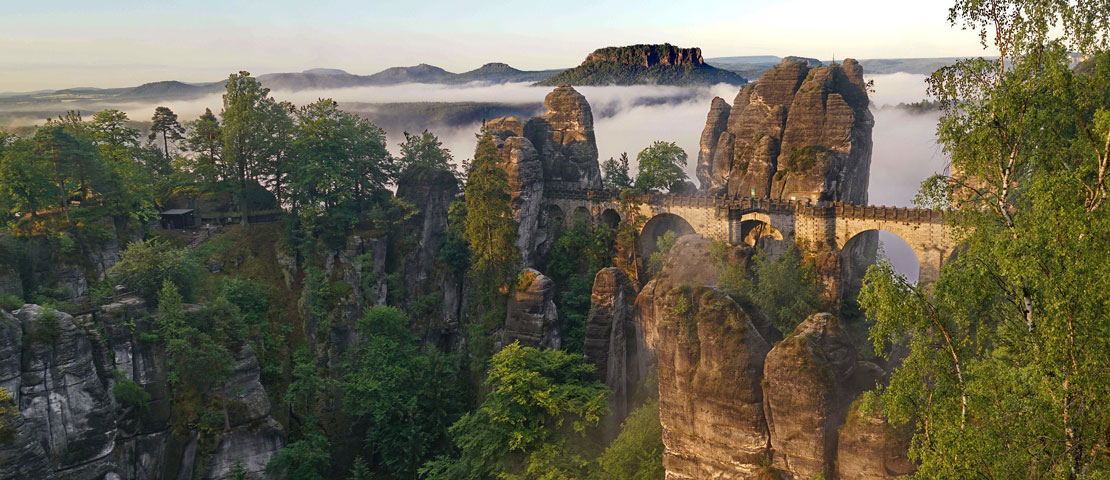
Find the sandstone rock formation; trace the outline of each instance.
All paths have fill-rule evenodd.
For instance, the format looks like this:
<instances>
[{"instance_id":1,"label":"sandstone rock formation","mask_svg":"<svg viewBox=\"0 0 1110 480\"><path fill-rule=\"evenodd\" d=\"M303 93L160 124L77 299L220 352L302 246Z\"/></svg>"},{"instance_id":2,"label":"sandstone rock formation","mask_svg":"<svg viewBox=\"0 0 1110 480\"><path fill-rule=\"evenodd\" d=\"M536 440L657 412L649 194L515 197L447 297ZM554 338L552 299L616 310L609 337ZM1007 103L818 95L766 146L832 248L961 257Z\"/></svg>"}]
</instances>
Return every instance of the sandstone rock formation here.
<instances>
[{"instance_id":1,"label":"sandstone rock formation","mask_svg":"<svg viewBox=\"0 0 1110 480\"><path fill-rule=\"evenodd\" d=\"M558 329L558 317L554 301L555 285L550 278L533 269L525 269L521 274L522 284L518 285L509 301L506 323L502 333L502 345L508 345L517 341L524 346L540 348L558 349L562 343Z\"/></svg>"},{"instance_id":2,"label":"sandstone rock formation","mask_svg":"<svg viewBox=\"0 0 1110 480\"><path fill-rule=\"evenodd\" d=\"M171 414L164 358L138 336L149 331L144 302L136 297L125 297L91 314L75 317L29 303L11 314L0 312L0 385L13 395L20 412L12 422L16 429L16 442L0 448L0 478L73 479L156 479L189 478L229 479L237 461L253 477L261 475L270 457L285 444L282 429L270 415L270 403L259 381L259 366L249 347L244 347L237 353L234 374L223 389L230 399L231 431L198 445L196 434L177 436L170 429ZM139 411L119 405L111 391L117 381L114 372L141 385L151 396L149 408Z\"/></svg>"},{"instance_id":3,"label":"sandstone rock formation","mask_svg":"<svg viewBox=\"0 0 1110 480\"><path fill-rule=\"evenodd\" d=\"M857 361L857 353L847 334L836 317L828 313L811 314L791 335L776 345L767 356L764 372L765 382L765 404L775 467L795 478L810 478L817 475L832 476L835 466L839 428L845 422L849 406L863 390L873 388L883 374L882 370L870 363Z\"/></svg>"},{"instance_id":4,"label":"sandstone rock formation","mask_svg":"<svg viewBox=\"0 0 1110 480\"><path fill-rule=\"evenodd\" d=\"M601 188L601 177L591 108L585 97L569 86L562 84L544 98L544 105L547 111L544 115L530 119L523 125L523 136L529 139L539 154L542 162L545 182L566 188L593 189Z\"/></svg>"},{"instance_id":5,"label":"sandstone rock formation","mask_svg":"<svg viewBox=\"0 0 1110 480\"><path fill-rule=\"evenodd\" d=\"M634 292L626 275L616 267L600 269L594 280L591 296L591 306L585 332L584 351L586 360L596 366L595 377L611 389L609 403L610 407L609 422L605 427L608 438L616 435L621 420L630 413L640 381L648 375L640 359L639 344L636 340L637 329L633 314Z\"/></svg>"},{"instance_id":6,"label":"sandstone rock formation","mask_svg":"<svg viewBox=\"0 0 1110 480\"><path fill-rule=\"evenodd\" d=\"M555 218L542 208L545 189L600 189L601 180L592 114L589 104L582 95L569 86L561 86L547 95L544 102L547 111L544 115L524 121L516 117L502 117L485 122L485 129L492 137L501 158L500 165L508 174L514 217L519 223L517 244L525 267L542 268L561 224L561 218Z\"/></svg>"},{"instance_id":7,"label":"sandstone rock formation","mask_svg":"<svg viewBox=\"0 0 1110 480\"><path fill-rule=\"evenodd\" d=\"M779 198L789 198L866 203L871 151L871 133L873 118L868 109L869 102L861 68L855 60L848 59L841 65L811 67L806 62L788 60L764 73L760 80L742 87L730 108L720 99L714 99L701 140L697 173L703 189L711 192ZM727 125L722 126L721 117L728 116Z\"/></svg>"},{"instance_id":8,"label":"sandstone rock formation","mask_svg":"<svg viewBox=\"0 0 1110 480\"><path fill-rule=\"evenodd\" d=\"M551 86L563 84L580 85L623 85L646 84L669 85L711 85L719 83L743 84L746 80L738 74L728 70L718 69L704 62L700 48L682 48L667 44L642 44L627 46L602 48L594 51L577 67L563 71L537 84Z\"/></svg>"},{"instance_id":9,"label":"sandstone rock formation","mask_svg":"<svg viewBox=\"0 0 1110 480\"><path fill-rule=\"evenodd\" d=\"M439 315L416 319L413 326L417 336L445 351L453 350L453 345L458 341L457 336L459 320L458 316L461 282L451 270L438 266L441 246L448 223L448 210L459 191L459 183L451 172L444 170L417 169L408 172L398 181L397 198L410 202L417 208L417 214L406 223L398 269L401 274L404 288L404 298L408 301L416 301L430 295L443 298Z\"/></svg>"},{"instance_id":10,"label":"sandstone rock formation","mask_svg":"<svg viewBox=\"0 0 1110 480\"><path fill-rule=\"evenodd\" d=\"M840 429L838 438L837 471L839 480L886 480L913 473L915 469L907 457L907 453L913 432L904 427L897 428L890 425L879 415L863 412L858 404L852 407L846 422Z\"/></svg>"},{"instance_id":11,"label":"sandstone rock formation","mask_svg":"<svg viewBox=\"0 0 1110 480\"><path fill-rule=\"evenodd\" d=\"M668 479L754 478L769 446L767 425L764 417L761 378L765 357L770 347L755 328L747 314L728 296L714 288L682 286L671 290L665 297L664 313L658 326L660 340L658 353L660 413L664 434L664 464Z\"/></svg>"}]
</instances>

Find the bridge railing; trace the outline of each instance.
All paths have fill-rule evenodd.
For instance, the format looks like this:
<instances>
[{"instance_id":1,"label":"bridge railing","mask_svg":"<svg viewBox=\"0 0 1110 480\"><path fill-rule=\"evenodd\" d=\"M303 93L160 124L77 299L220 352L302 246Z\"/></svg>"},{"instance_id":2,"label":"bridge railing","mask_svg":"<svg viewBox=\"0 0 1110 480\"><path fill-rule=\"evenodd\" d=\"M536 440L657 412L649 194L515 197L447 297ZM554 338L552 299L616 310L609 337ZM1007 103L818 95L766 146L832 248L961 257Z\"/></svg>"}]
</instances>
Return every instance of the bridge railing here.
<instances>
[{"instance_id":1,"label":"bridge railing","mask_svg":"<svg viewBox=\"0 0 1110 480\"><path fill-rule=\"evenodd\" d=\"M944 211L908 207L868 206L845 202L817 202L759 197L699 194L691 195L682 195L655 193L640 194L636 199L638 203L668 207L684 206L689 207L718 208L733 211L757 211L769 213L801 214L809 216L833 216L837 217L893 221L923 222L938 223L943 222ZM610 190L547 188L544 195L552 198L616 203L620 201L619 192Z\"/></svg>"}]
</instances>

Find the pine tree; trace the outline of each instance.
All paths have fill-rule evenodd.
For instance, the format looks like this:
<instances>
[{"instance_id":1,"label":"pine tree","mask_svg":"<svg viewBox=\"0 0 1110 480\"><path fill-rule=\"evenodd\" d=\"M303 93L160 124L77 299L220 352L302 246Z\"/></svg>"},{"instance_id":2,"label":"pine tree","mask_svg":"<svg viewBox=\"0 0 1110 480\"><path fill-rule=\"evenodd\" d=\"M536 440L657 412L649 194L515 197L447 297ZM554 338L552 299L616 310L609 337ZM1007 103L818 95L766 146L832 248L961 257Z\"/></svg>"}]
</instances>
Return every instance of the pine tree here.
<instances>
[{"instance_id":1,"label":"pine tree","mask_svg":"<svg viewBox=\"0 0 1110 480\"><path fill-rule=\"evenodd\" d=\"M499 158L497 148L487 133L481 137L476 149L474 160L470 166L465 191L466 208L467 212L465 238L472 252L473 275L483 294L498 292L506 293L515 275L521 256L515 243L518 225L512 214L507 173L497 165Z\"/></svg>"},{"instance_id":2,"label":"pine tree","mask_svg":"<svg viewBox=\"0 0 1110 480\"><path fill-rule=\"evenodd\" d=\"M164 154L166 158L170 158L169 145L171 141L175 142L184 139L185 129L178 121L178 116L169 108L164 106L160 106L155 109L148 139L153 142L158 135L162 135Z\"/></svg>"}]
</instances>

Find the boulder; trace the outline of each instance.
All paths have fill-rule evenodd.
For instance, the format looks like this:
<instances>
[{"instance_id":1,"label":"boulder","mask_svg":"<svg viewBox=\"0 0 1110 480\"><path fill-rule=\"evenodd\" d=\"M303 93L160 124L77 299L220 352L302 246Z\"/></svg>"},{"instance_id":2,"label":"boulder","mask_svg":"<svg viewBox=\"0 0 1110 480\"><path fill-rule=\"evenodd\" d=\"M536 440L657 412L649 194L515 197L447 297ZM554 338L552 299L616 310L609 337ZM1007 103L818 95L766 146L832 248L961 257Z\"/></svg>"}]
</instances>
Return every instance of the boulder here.
<instances>
[{"instance_id":1,"label":"boulder","mask_svg":"<svg viewBox=\"0 0 1110 480\"><path fill-rule=\"evenodd\" d=\"M522 346L551 349L560 349L561 342L558 326L558 317L554 299L554 282L548 277L533 269L528 268L521 271L519 283L510 298L505 326L502 333L502 345L508 345L518 341Z\"/></svg>"},{"instance_id":2,"label":"boulder","mask_svg":"<svg viewBox=\"0 0 1110 480\"><path fill-rule=\"evenodd\" d=\"M770 348L740 306L724 293L709 286L673 288L666 296L659 325L658 367L659 377L660 418L663 428L664 466L670 479L755 478L770 445L767 424L764 417L762 377L765 357Z\"/></svg>"}]
</instances>

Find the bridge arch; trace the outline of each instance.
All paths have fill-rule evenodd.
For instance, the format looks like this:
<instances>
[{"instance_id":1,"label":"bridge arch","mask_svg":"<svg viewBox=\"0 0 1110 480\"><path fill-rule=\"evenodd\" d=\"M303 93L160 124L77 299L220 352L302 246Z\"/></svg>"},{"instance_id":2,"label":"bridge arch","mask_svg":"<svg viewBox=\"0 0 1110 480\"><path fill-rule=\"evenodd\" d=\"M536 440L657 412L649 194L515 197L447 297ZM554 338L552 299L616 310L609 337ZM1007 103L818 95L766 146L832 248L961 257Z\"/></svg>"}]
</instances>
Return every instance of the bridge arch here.
<instances>
[{"instance_id":1,"label":"bridge arch","mask_svg":"<svg viewBox=\"0 0 1110 480\"><path fill-rule=\"evenodd\" d=\"M611 208L606 208L601 214L599 218L601 224L615 229L619 225L621 221L620 214L616 210Z\"/></svg>"},{"instance_id":2,"label":"bridge arch","mask_svg":"<svg viewBox=\"0 0 1110 480\"><path fill-rule=\"evenodd\" d=\"M653 217L645 223L641 230L637 243L638 254L640 258L647 258L652 253L656 251L658 240L669 231L673 231L677 237L696 233L694 229L687 220L678 215L670 213L662 213Z\"/></svg>"},{"instance_id":3,"label":"bridge arch","mask_svg":"<svg viewBox=\"0 0 1110 480\"><path fill-rule=\"evenodd\" d=\"M846 241L839 251L840 277L839 281L841 298L847 300L858 296L866 270L872 265L878 263L885 256L899 274L903 275L911 282L917 282L923 269L924 257L905 239L893 232L883 229L872 229L857 232Z\"/></svg>"},{"instance_id":4,"label":"bridge arch","mask_svg":"<svg viewBox=\"0 0 1110 480\"><path fill-rule=\"evenodd\" d=\"M763 250L769 255L774 258L782 254L788 246L787 241L782 232L775 228L769 223L763 220L754 219L742 220L740 223L740 235L739 240L743 243Z\"/></svg>"},{"instance_id":5,"label":"bridge arch","mask_svg":"<svg viewBox=\"0 0 1110 480\"><path fill-rule=\"evenodd\" d=\"M581 220L588 223L592 223L592 218L590 212L588 208L584 206L580 206L575 208L570 218L567 218L567 223L569 227Z\"/></svg>"}]
</instances>

